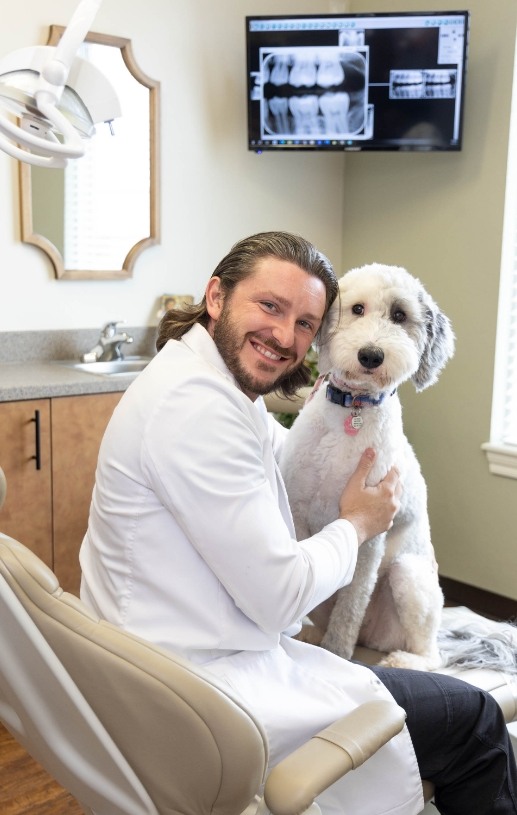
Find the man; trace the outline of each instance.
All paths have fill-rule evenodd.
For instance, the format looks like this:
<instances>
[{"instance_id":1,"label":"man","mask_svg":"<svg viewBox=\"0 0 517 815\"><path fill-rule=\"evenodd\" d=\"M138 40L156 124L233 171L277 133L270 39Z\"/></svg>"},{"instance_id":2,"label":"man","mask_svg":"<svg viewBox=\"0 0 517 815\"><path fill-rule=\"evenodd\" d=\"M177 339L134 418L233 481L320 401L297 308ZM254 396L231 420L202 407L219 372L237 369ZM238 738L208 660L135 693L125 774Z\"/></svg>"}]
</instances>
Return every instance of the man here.
<instances>
[{"instance_id":1,"label":"man","mask_svg":"<svg viewBox=\"0 0 517 815\"><path fill-rule=\"evenodd\" d=\"M327 651L293 639L305 614L352 579L359 545L390 526L398 507L401 488L396 470L375 487L365 486L375 453L368 449L340 499L340 518L306 541L296 541L284 486L276 464L285 432L267 413L261 396L276 389L289 395L308 380L303 360L338 290L331 263L306 240L286 233L262 233L238 242L217 267L198 306L167 312L160 326L157 356L125 393L107 429L100 452L88 531L81 551L82 597L100 616L200 664L239 694L267 731L272 765L303 741L367 699L392 695L407 712L407 729L379 751L370 761L340 781L320 798L325 815L349 812L361 815L417 814L423 806L419 773L435 783L437 808L448 815L515 813L516 768L501 712L491 697L459 681L434 674L365 667L345 661Z\"/></svg>"}]
</instances>

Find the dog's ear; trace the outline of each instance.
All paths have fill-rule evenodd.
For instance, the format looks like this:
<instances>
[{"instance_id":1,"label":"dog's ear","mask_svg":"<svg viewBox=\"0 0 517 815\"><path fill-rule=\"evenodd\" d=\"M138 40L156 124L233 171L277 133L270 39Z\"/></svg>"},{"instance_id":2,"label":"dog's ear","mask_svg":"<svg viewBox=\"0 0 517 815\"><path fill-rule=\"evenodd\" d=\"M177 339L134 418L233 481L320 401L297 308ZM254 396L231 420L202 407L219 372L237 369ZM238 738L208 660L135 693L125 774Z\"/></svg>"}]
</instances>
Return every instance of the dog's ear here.
<instances>
[{"instance_id":1,"label":"dog's ear","mask_svg":"<svg viewBox=\"0 0 517 815\"><path fill-rule=\"evenodd\" d=\"M314 345L318 354L318 370L320 374L327 374L331 369L331 364L329 350L329 339L336 328L339 322L341 308L340 299L340 291L338 294L324 320L316 339Z\"/></svg>"},{"instance_id":2,"label":"dog's ear","mask_svg":"<svg viewBox=\"0 0 517 815\"><path fill-rule=\"evenodd\" d=\"M441 371L454 353L454 343L455 339L449 319L442 313L434 301L427 294L423 299L422 305L427 335L426 343L421 357L418 369L412 377L413 382L417 391L423 390L436 382Z\"/></svg>"}]
</instances>

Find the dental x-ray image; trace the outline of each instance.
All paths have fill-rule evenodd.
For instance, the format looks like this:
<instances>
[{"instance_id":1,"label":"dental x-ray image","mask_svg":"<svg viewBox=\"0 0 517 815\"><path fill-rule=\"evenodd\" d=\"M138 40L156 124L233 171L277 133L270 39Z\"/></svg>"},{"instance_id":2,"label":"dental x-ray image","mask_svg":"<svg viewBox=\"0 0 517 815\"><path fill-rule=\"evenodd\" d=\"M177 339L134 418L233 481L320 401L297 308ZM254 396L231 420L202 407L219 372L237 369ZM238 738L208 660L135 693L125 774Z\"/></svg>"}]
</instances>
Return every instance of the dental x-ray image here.
<instances>
[{"instance_id":1,"label":"dental x-ray image","mask_svg":"<svg viewBox=\"0 0 517 815\"><path fill-rule=\"evenodd\" d=\"M456 87L456 70L437 70L431 71L421 70L413 71L391 71L390 76L390 88L389 93L390 99L398 99L409 98L416 99L447 98L451 99L455 97Z\"/></svg>"},{"instance_id":2,"label":"dental x-ray image","mask_svg":"<svg viewBox=\"0 0 517 815\"><path fill-rule=\"evenodd\" d=\"M262 136L274 135L279 138L288 138L293 135L303 138L346 138L363 131L367 120L366 95L367 54L357 49L330 47L299 49L274 48L261 50L260 84L262 100L261 123Z\"/></svg>"}]
</instances>

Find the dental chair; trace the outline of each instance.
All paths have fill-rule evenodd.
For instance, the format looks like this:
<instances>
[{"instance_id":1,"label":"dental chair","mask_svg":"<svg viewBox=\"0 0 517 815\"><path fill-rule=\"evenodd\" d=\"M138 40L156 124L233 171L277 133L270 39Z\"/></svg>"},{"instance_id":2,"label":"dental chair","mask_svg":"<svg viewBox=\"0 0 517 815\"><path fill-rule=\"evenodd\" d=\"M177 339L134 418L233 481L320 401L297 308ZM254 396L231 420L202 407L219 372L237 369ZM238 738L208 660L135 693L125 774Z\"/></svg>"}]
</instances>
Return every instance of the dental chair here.
<instances>
[{"instance_id":1,"label":"dental chair","mask_svg":"<svg viewBox=\"0 0 517 815\"><path fill-rule=\"evenodd\" d=\"M321 812L314 799L337 779L364 761L404 727L404 713L394 702L379 700L367 703L311 739L274 768L266 779L268 744L263 729L247 710L207 673L172 654L95 617L77 597L62 591L53 572L32 552L13 539L0 534L0 720L36 761L76 798L87 815L295 815Z\"/></svg>"}]
</instances>

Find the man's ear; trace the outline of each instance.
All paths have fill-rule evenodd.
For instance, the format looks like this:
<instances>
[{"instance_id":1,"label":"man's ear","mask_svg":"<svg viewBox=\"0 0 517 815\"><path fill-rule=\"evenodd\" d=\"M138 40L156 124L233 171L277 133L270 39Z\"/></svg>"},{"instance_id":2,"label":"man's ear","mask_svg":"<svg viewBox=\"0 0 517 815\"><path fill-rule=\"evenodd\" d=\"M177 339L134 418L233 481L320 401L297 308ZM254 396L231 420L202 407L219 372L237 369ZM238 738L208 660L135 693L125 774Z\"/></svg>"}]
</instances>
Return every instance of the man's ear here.
<instances>
[{"instance_id":1,"label":"man's ear","mask_svg":"<svg viewBox=\"0 0 517 815\"><path fill-rule=\"evenodd\" d=\"M216 321L220 316L223 307L224 295L221 284L221 279L217 276L212 276L209 280L205 292L207 312L212 320Z\"/></svg>"}]
</instances>

